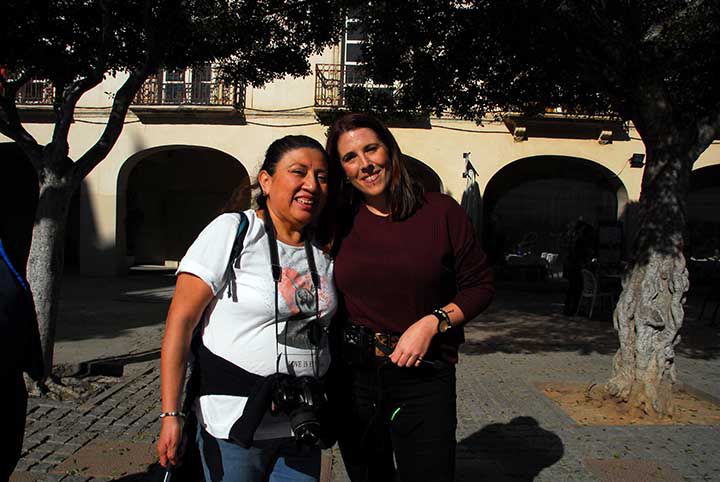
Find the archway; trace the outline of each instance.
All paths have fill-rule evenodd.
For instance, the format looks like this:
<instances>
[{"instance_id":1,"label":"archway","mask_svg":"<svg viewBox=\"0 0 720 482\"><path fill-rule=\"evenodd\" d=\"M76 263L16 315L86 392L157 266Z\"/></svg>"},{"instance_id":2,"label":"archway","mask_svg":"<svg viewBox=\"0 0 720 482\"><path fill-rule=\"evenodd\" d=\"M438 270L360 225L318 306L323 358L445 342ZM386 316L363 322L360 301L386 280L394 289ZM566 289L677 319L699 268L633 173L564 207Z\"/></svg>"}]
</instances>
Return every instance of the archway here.
<instances>
[{"instance_id":1,"label":"archway","mask_svg":"<svg viewBox=\"0 0 720 482\"><path fill-rule=\"evenodd\" d=\"M484 196L485 208L485 242L489 253L495 262L501 261L507 253L518 251L540 254L546 252L562 254L566 250L568 226L581 219L596 228L600 225L607 226L617 223L628 200L627 189L613 172L597 163L586 159L558 156L536 156L518 160L507 165L495 174L486 187ZM619 257L621 245L614 247Z\"/></svg>"},{"instance_id":2,"label":"archway","mask_svg":"<svg viewBox=\"0 0 720 482\"><path fill-rule=\"evenodd\" d=\"M693 258L707 258L720 256L720 165L712 165L692 171L687 206L687 229L689 237L687 250Z\"/></svg>"},{"instance_id":3,"label":"archway","mask_svg":"<svg viewBox=\"0 0 720 482\"><path fill-rule=\"evenodd\" d=\"M121 170L118 182L118 245L126 259L126 265L145 264L174 266L182 257L189 246L202 229L219 213L237 187L249 185L249 177L246 169L240 162L228 154L209 148L190 146L166 146L141 152L126 161ZM249 195L244 203L243 209L249 207Z\"/></svg>"},{"instance_id":4,"label":"archway","mask_svg":"<svg viewBox=\"0 0 720 482\"><path fill-rule=\"evenodd\" d=\"M442 192L443 186L441 178L432 168L422 161L416 158L403 154L403 159L407 168L409 175L419 181L423 186L426 192Z\"/></svg>"}]
</instances>

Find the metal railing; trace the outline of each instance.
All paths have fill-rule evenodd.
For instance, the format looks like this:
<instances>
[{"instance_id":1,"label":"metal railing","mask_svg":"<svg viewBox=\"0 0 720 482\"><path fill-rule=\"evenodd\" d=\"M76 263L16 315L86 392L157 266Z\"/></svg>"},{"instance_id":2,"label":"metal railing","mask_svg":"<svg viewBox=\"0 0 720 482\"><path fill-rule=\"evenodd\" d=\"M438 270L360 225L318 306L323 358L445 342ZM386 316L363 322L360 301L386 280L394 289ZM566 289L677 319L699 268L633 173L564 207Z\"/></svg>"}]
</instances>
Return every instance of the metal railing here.
<instances>
[{"instance_id":1,"label":"metal railing","mask_svg":"<svg viewBox=\"0 0 720 482\"><path fill-rule=\"evenodd\" d=\"M315 107L326 108L344 108L352 95L351 88L361 88L378 95L393 97L395 92L395 87L387 85L380 85L370 82L360 65L322 64L316 64L315 101Z\"/></svg>"},{"instance_id":2,"label":"metal railing","mask_svg":"<svg viewBox=\"0 0 720 482\"><path fill-rule=\"evenodd\" d=\"M336 108L344 105L343 90L343 69L341 64L316 64L315 101L315 107L321 107Z\"/></svg>"},{"instance_id":3,"label":"metal railing","mask_svg":"<svg viewBox=\"0 0 720 482\"><path fill-rule=\"evenodd\" d=\"M188 105L211 106L233 106L237 108L245 107L245 89L241 86L225 84L217 81L183 82L161 82L157 76L153 76L146 81L136 95L133 103L137 105Z\"/></svg>"},{"instance_id":4,"label":"metal railing","mask_svg":"<svg viewBox=\"0 0 720 482\"><path fill-rule=\"evenodd\" d=\"M31 79L20 88L16 96L16 104L53 105L54 89L52 83L48 80Z\"/></svg>"}]
</instances>

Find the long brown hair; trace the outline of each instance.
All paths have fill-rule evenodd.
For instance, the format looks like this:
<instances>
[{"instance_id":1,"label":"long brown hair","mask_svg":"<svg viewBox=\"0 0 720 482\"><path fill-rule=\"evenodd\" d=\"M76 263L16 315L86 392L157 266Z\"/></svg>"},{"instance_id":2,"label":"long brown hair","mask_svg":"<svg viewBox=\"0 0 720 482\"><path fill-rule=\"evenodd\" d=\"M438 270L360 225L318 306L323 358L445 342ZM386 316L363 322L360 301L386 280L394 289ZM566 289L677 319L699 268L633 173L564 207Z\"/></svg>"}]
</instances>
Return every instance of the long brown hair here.
<instances>
[{"instance_id":1,"label":"long brown hair","mask_svg":"<svg viewBox=\"0 0 720 482\"><path fill-rule=\"evenodd\" d=\"M384 124L372 115L363 113L349 113L340 117L334 122L329 131L326 146L329 158L329 167L331 182L335 184L333 191L337 194L340 206L345 206L356 209L360 202L355 199L360 198L351 185L343 181L344 177L338 147L338 141L342 134L356 129L365 128L372 129L388 150L390 159L390 181L387 187L387 197L392 219L396 221L405 219L414 213L424 202L424 189L422 185L410 176L403 160L403 156L395 138Z\"/></svg>"}]
</instances>

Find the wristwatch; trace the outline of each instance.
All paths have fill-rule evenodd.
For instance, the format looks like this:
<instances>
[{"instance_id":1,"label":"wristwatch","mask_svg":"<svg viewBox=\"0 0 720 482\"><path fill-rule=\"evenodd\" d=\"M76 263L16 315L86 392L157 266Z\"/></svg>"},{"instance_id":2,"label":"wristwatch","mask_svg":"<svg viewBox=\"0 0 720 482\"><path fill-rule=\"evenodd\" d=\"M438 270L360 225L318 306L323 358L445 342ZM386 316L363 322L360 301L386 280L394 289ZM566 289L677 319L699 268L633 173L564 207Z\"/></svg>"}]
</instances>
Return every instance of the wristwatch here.
<instances>
[{"instance_id":1,"label":"wristwatch","mask_svg":"<svg viewBox=\"0 0 720 482\"><path fill-rule=\"evenodd\" d=\"M440 333L446 333L449 329L453 327L450 320L448 313L441 309L436 309L431 313L438 319L437 332Z\"/></svg>"}]
</instances>

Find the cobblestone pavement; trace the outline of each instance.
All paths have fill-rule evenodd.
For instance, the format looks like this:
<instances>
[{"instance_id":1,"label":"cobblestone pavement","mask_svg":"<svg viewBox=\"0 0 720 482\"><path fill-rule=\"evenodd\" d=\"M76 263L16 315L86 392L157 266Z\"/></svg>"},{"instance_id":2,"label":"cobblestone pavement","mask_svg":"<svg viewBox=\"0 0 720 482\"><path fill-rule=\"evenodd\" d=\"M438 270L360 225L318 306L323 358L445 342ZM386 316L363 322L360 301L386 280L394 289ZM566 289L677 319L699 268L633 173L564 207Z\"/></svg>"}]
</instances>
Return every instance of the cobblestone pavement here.
<instances>
[{"instance_id":1,"label":"cobblestone pavement","mask_svg":"<svg viewBox=\"0 0 720 482\"><path fill-rule=\"evenodd\" d=\"M70 469L64 469L63 465L83 448L102 440L109 440L120 445L136 444L151 445L159 431L158 411L159 403L159 363L153 362L139 373L110 387L83 403L54 401L40 398L31 398L29 402L23 455L10 481L53 481L79 482L112 480L112 477L93 476L92 473L105 473L106 463L101 460L102 467L77 466ZM142 467L145 471L150 467Z\"/></svg>"},{"instance_id":2,"label":"cobblestone pavement","mask_svg":"<svg viewBox=\"0 0 720 482\"><path fill-rule=\"evenodd\" d=\"M535 383L552 380L585 382L604 381L608 376L617 341L609 320L570 319L558 315L560 292L534 293L502 290L491 310L467 329L467 339L458 368L458 422L457 481L501 481L720 480L720 426L578 426L542 393ZM152 463L152 447L159 429L159 372L156 358L137 365L117 382L82 403L30 399L23 456L11 481L51 481L76 482L119 480L125 481L158 480L161 472ZM720 401L720 330L694 322L691 305L683 334L686 339L678 350L678 379ZM120 475L85 464L82 455L93 446L124 447L109 455L117 465L137 446L142 456L132 456L133 466ZM332 453L332 482L348 481L336 448ZM616 472L597 470L595 461L613 466Z\"/></svg>"}]
</instances>

